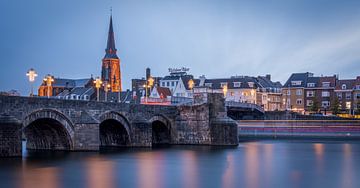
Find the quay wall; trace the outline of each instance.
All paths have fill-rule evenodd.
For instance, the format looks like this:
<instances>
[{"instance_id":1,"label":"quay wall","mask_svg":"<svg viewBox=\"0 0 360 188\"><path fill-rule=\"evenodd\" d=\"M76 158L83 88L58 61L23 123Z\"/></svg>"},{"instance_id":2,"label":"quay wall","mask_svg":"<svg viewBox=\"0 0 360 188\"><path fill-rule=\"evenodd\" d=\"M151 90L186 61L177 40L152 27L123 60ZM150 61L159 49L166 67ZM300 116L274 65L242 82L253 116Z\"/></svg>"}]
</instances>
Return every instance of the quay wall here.
<instances>
[{"instance_id":1,"label":"quay wall","mask_svg":"<svg viewBox=\"0 0 360 188\"><path fill-rule=\"evenodd\" d=\"M274 139L279 138L298 138L331 139L360 139L360 120L241 120L237 121L239 138L240 140L249 139L253 139L270 138Z\"/></svg>"}]
</instances>

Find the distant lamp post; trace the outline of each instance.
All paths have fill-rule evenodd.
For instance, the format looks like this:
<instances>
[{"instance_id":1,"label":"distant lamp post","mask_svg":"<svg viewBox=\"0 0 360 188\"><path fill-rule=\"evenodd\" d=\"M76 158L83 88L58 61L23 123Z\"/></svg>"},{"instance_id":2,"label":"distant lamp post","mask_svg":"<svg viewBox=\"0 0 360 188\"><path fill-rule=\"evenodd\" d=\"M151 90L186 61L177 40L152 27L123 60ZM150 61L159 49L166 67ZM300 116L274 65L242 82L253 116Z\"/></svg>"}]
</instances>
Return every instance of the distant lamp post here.
<instances>
[{"instance_id":1,"label":"distant lamp post","mask_svg":"<svg viewBox=\"0 0 360 188\"><path fill-rule=\"evenodd\" d=\"M26 74L26 75L29 79L29 81L31 86L31 90L30 95L32 98L33 94L33 84L35 80L35 76L36 77L38 76L34 69L32 68L31 69L30 68Z\"/></svg>"},{"instance_id":2,"label":"distant lamp post","mask_svg":"<svg viewBox=\"0 0 360 188\"><path fill-rule=\"evenodd\" d=\"M49 74L47 74L45 78L42 80L46 83L47 89L47 96L49 99L50 95L50 91L52 83L53 82L54 82L53 76L52 76Z\"/></svg>"},{"instance_id":3,"label":"distant lamp post","mask_svg":"<svg viewBox=\"0 0 360 188\"><path fill-rule=\"evenodd\" d=\"M194 83L193 79L190 79L188 82L188 86L190 89L191 91L193 88L195 83Z\"/></svg>"},{"instance_id":4,"label":"distant lamp post","mask_svg":"<svg viewBox=\"0 0 360 188\"><path fill-rule=\"evenodd\" d=\"M228 88L226 84L225 86L224 84L223 89L224 98L226 98L226 95L228 91Z\"/></svg>"},{"instance_id":5,"label":"distant lamp post","mask_svg":"<svg viewBox=\"0 0 360 188\"><path fill-rule=\"evenodd\" d=\"M154 83L154 79L150 76L148 79L148 81L147 79L144 86L145 90L145 103L147 103L148 99L148 88L151 88L152 87Z\"/></svg>"},{"instance_id":6,"label":"distant lamp post","mask_svg":"<svg viewBox=\"0 0 360 188\"><path fill-rule=\"evenodd\" d=\"M102 84L102 82L100 78L98 77L94 80L93 84L94 83L97 90L97 101L99 101L99 90Z\"/></svg>"},{"instance_id":7,"label":"distant lamp post","mask_svg":"<svg viewBox=\"0 0 360 188\"><path fill-rule=\"evenodd\" d=\"M103 87L104 85L105 97L105 102L107 102L108 91L110 90L111 85L106 81L105 80Z\"/></svg>"}]
</instances>

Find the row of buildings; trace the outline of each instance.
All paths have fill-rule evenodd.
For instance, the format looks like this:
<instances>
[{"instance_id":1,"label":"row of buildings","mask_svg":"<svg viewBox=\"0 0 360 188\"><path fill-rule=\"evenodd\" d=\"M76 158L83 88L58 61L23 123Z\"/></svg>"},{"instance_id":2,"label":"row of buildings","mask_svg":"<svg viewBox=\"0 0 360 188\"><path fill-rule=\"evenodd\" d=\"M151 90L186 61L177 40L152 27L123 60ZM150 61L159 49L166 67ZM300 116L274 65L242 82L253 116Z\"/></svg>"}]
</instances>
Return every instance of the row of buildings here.
<instances>
[{"instance_id":1,"label":"row of buildings","mask_svg":"<svg viewBox=\"0 0 360 188\"><path fill-rule=\"evenodd\" d=\"M145 77L140 79L132 79L132 86L131 90L123 91L122 86L120 62L115 45L112 16L110 16L110 21L105 55L102 60L101 78L97 78L71 79L48 77L38 89L38 95L44 97L53 97L61 99L76 100L95 100L115 102L127 102L168 105L174 103L178 103L190 101L197 95L204 93L223 93L227 101L256 104L262 107L266 111L278 111L287 110L294 111L305 114L310 113L330 113L334 112L339 113L353 113L359 109L360 93L360 77L346 80L339 79L336 75L330 76L315 76L311 73L293 73L283 86L280 82L272 82L271 75L259 76L232 76L225 78L219 78L215 79L202 76L196 78L189 73L189 68L169 68L169 75L161 77L156 77L152 76L149 67L146 71ZM95 80L101 81L101 85L95 86Z\"/></svg>"},{"instance_id":2,"label":"row of buildings","mask_svg":"<svg viewBox=\"0 0 360 188\"><path fill-rule=\"evenodd\" d=\"M251 76L233 76L226 78L209 79L204 76L197 78L188 74L185 67L176 71L171 71L168 76L160 77L156 77L151 88L146 84L146 80L150 78L150 71L148 68L146 79L132 79L132 89L135 95L140 96L139 102L147 103L166 104L177 99L193 98L196 94L205 92L218 93L224 93L225 101L230 101L256 104L264 108L265 111L282 111L286 110L298 112L302 114L319 113L327 114L336 113L356 113L360 106L360 76L353 79L339 79L337 75L327 76L316 76L312 73L293 73L283 86L280 82L272 82L271 75L259 76L255 77ZM146 92L147 88L150 91Z\"/></svg>"}]
</instances>

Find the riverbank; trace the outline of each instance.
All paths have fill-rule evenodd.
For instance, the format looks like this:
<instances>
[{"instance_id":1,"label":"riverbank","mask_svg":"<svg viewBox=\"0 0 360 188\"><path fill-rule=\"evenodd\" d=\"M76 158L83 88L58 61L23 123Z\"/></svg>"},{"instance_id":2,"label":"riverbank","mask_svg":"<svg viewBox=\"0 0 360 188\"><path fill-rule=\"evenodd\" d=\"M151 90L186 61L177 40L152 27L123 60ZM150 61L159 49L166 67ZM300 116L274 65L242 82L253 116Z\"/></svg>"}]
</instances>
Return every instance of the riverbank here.
<instances>
[{"instance_id":1,"label":"riverbank","mask_svg":"<svg viewBox=\"0 0 360 188\"><path fill-rule=\"evenodd\" d=\"M237 121L238 127L239 140L276 139L306 139L339 140L360 140L360 120L241 120Z\"/></svg>"}]
</instances>

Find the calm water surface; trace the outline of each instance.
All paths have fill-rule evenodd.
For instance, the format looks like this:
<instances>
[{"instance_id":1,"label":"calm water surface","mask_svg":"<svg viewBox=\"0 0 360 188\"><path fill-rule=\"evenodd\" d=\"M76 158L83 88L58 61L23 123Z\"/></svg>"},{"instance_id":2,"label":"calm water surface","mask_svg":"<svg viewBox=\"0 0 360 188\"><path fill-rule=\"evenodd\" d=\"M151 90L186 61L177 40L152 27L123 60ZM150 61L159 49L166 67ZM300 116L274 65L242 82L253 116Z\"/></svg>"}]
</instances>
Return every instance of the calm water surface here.
<instances>
[{"instance_id":1,"label":"calm water surface","mask_svg":"<svg viewBox=\"0 0 360 188\"><path fill-rule=\"evenodd\" d=\"M285 188L292 187L337 187L346 188L351 187L360 188L360 142L343 142L277 141L258 141L256 142L242 142L237 148L222 148L191 146L175 146L167 148L147 149L125 149L114 152L109 151L100 153L82 152L63 153L65 152L33 153L27 152L25 157L17 159L0 159L0 187L34 187L38 188L75 187L149 187L154 188L171 187L182 187L186 188L199 187L246 187L250 188L263 187Z\"/></svg>"}]
</instances>

